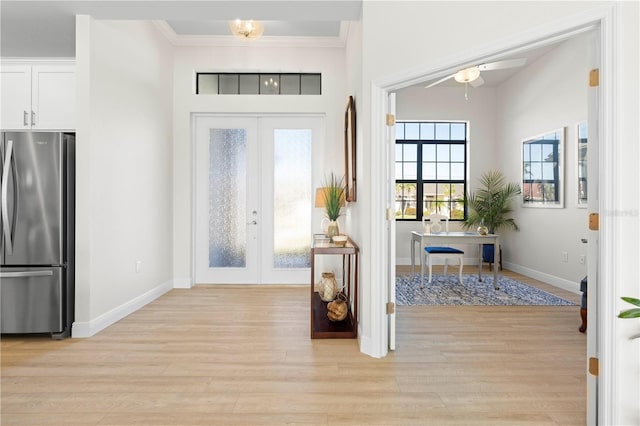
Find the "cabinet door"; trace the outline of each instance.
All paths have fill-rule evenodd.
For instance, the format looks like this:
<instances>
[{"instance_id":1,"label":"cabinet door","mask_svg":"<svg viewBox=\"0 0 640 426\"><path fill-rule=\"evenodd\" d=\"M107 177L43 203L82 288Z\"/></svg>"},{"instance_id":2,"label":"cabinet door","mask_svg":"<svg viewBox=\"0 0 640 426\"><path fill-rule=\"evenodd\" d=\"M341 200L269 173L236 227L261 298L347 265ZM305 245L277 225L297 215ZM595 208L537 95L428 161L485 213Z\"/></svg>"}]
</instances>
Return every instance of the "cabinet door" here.
<instances>
[{"instance_id":1,"label":"cabinet door","mask_svg":"<svg viewBox=\"0 0 640 426\"><path fill-rule=\"evenodd\" d=\"M4 130L22 130L30 128L31 98L31 67L27 65L3 65L0 68L0 73L1 77L0 84L1 111L0 118L0 127Z\"/></svg>"},{"instance_id":2,"label":"cabinet door","mask_svg":"<svg viewBox=\"0 0 640 426\"><path fill-rule=\"evenodd\" d=\"M42 130L75 130L75 67L70 65L39 65L33 66L32 73L32 128Z\"/></svg>"}]
</instances>

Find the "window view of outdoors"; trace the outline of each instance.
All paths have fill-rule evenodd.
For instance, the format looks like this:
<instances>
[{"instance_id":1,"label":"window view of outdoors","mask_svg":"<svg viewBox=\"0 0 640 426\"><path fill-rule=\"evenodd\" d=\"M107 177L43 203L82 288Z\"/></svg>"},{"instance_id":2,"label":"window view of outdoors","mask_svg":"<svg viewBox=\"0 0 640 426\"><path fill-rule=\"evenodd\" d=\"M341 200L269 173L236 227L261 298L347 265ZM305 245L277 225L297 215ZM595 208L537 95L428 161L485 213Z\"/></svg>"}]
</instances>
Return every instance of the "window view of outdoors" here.
<instances>
[{"instance_id":1,"label":"window view of outdoors","mask_svg":"<svg viewBox=\"0 0 640 426\"><path fill-rule=\"evenodd\" d=\"M421 221L423 216L435 213L446 215L452 220L464 220L464 196L466 189L466 156L467 122L396 122L396 142L395 165L396 193L395 213L397 220L416 220Z\"/></svg>"}]
</instances>

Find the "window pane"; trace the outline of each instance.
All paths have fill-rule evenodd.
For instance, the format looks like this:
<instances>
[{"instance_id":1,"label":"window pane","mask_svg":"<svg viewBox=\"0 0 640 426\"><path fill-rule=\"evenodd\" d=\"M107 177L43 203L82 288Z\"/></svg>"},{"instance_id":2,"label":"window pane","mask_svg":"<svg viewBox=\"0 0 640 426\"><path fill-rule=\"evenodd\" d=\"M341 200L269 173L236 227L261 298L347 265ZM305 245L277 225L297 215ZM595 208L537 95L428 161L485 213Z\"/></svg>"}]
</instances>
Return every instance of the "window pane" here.
<instances>
[{"instance_id":1,"label":"window pane","mask_svg":"<svg viewBox=\"0 0 640 426\"><path fill-rule=\"evenodd\" d=\"M405 140L417 140L420 138L419 131L419 123L405 123Z\"/></svg>"},{"instance_id":2,"label":"window pane","mask_svg":"<svg viewBox=\"0 0 640 426\"><path fill-rule=\"evenodd\" d=\"M198 94L218 94L218 74L198 74Z\"/></svg>"},{"instance_id":3,"label":"window pane","mask_svg":"<svg viewBox=\"0 0 640 426\"><path fill-rule=\"evenodd\" d=\"M437 147L437 161L440 162L446 162L450 161L449 149L449 145L447 144L438 144Z\"/></svg>"},{"instance_id":4,"label":"window pane","mask_svg":"<svg viewBox=\"0 0 640 426\"><path fill-rule=\"evenodd\" d=\"M542 157L543 161L555 161L554 150L554 146L551 144L543 144L542 147Z\"/></svg>"},{"instance_id":5,"label":"window pane","mask_svg":"<svg viewBox=\"0 0 640 426\"><path fill-rule=\"evenodd\" d=\"M539 144L530 144L530 155L531 161L541 161L542 157L541 150L541 145Z\"/></svg>"},{"instance_id":6,"label":"window pane","mask_svg":"<svg viewBox=\"0 0 640 426\"><path fill-rule=\"evenodd\" d=\"M301 75L301 94L306 95L321 95L321 75Z\"/></svg>"},{"instance_id":7,"label":"window pane","mask_svg":"<svg viewBox=\"0 0 640 426\"><path fill-rule=\"evenodd\" d=\"M396 185L396 199L395 214L398 219L416 219L416 184L398 183Z\"/></svg>"},{"instance_id":8,"label":"window pane","mask_svg":"<svg viewBox=\"0 0 640 426\"><path fill-rule=\"evenodd\" d=\"M524 162L528 162L531 161L531 156L530 151L531 145L529 144L524 144L523 147L523 160Z\"/></svg>"},{"instance_id":9,"label":"window pane","mask_svg":"<svg viewBox=\"0 0 640 426\"><path fill-rule=\"evenodd\" d=\"M300 95L300 75L280 75L280 93L283 95Z\"/></svg>"},{"instance_id":10,"label":"window pane","mask_svg":"<svg viewBox=\"0 0 640 426\"><path fill-rule=\"evenodd\" d=\"M435 126L435 139L438 140L450 140L449 123L436 123Z\"/></svg>"},{"instance_id":11,"label":"window pane","mask_svg":"<svg viewBox=\"0 0 640 426\"><path fill-rule=\"evenodd\" d=\"M449 163L437 163L437 179L440 180L449 180L450 178L450 172Z\"/></svg>"},{"instance_id":12,"label":"window pane","mask_svg":"<svg viewBox=\"0 0 640 426\"><path fill-rule=\"evenodd\" d=\"M433 144L425 144L427 145L423 145L423 154L422 160L425 161L429 161L433 162L436 161L436 146Z\"/></svg>"},{"instance_id":13,"label":"window pane","mask_svg":"<svg viewBox=\"0 0 640 426\"><path fill-rule=\"evenodd\" d=\"M219 74L219 94L239 94L239 78L238 74Z\"/></svg>"},{"instance_id":14,"label":"window pane","mask_svg":"<svg viewBox=\"0 0 640 426\"><path fill-rule=\"evenodd\" d=\"M452 184L451 187L450 199L455 200L463 200L464 198L464 184Z\"/></svg>"},{"instance_id":15,"label":"window pane","mask_svg":"<svg viewBox=\"0 0 640 426\"><path fill-rule=\"evenodd\" d=\"M432 180L436 179L436 163L430 162L428 163L423 163L423 174L422 178L425 180Z\"/></svg>"},{"instance_id":16,"label":"window pane","mask_svg":"<svg viewBox=\"0 0 640 426\"><path fill-rule=\"evenodd\" d=\"M451 161L462 162L466 161L465 160L464 155L465 157L465 149L464 145L456 144L455 145L451 145Z\"/></svg>"},{"instance_id":17,"label":"window pane","mask_svg":"<svg viewBox=\"0 0 640 426\"><path fill-rule=\"evenodd\" d=\"M403 159L405 161L412 161L417 162L417 145L413 144L403 144L403 152L404 150Z\"/></svg>"},{"instance_id":18,"label":"window pane","mask_svg":"<svg viewBox=\"0 0 640 426\"><path fill-rule=\"evenodd\" d=\"M437 188L437 184L423 184L423 215L429 215L437 212L436 207Z\"/></svg>"},{"instance_id":19,"label":"window pane","mask_svg":"<svg viewBox=\"0 0 640 426\"><path fill-rule=\"evenodd\" d=\"M246 134L246 129L210 129L209 146L209 266L213 268L246 267L246 192L246 153L247 149Z\"/></svg>"},{"instance_id":20,"label":"window pane","mask_svg":"<svg viewBox=\"0 0 640 426\"><path fill-rule=\"evenodd\" d=\"M435 128L434 123L421 123L420 126L420 131L421 139L424 140L433 140L435 137Z\"/></svg>"},{"instance_id":21,"label":"window pane","mask_svg":"<svg viewBox=\"0 0 640 426\"><path fill-rule=\"evenodd\" d=\"M311 228L312 184L311 176L312 160L312 131L308 129L275 129L274 134L274 250L273 268L305 268L310 267L310 249L309 232Z\"/></svg>"},{"instance_id":22,"label":"window pane","mask_svg":"<svg viewBox=\"0 0 640 426\"><path fill-rule=\"evenodd\" d=\"M261 74L260 77L260 94L265 95L276 95L280 93L280 89L279 87L280 83L279 79L279 75L275 74Z\"/></svg>"},{"instance_id":23,"label":"window pane","mask_svg":"<svg viewBox=\"0 0 640 426\"><path fill-rule=\"evenodd\" d=\"M407 162L403 163L403 179L407 180L412 179L417 179L417 163L405 163Z\"/></svg>"},{"instance_id":24,"label":"window pane","mask_svg":"<svg viewBox=\"0 0 640 426\"><path fill-rule=\"evenodd\" d=\"M404 134L404 123L396 123L395 128L395 135L397 140L401 140L405 139Z\"/></svg>"},{"instance_id":25,"label":"window pane","mask_svg":"<svg viewBox=\"0 0 640 426\"><path fill-rule=\"evenodd\" d=\"M542 178L545 180L553 180L555 179L554 175L554 171L555 167L554 168L554 163L550 163L546 162L542 164Z\"/></svg>"},{"instance_id":26,"label":"window pane","mask_svg":"<svg viewBox=\"0 0 640 426\"><path fill-rule=\"evenodd\" d=\"M454 180L464 180L465 176L465 170L464 163L451 163L451 179Z\"/></svg>"},{"instance_id":27,"label":"window pane","mask_svg":"<svg viewBox=\"0 0 640 426\"><path fill-rule=\"evenodd\" d=\"M540 162L531 162L530 164L529 162L529 167L530 179L533 180L540 180L543 178L542 175L542 166L541 168L542 163Z\"/></svg>"},{"instance_id":28,"label":"window pane","mask_svg":"<svg viewBox=\"0 0 640 426\"><path fill-rule=\"evenodd\" d=\"M466 127L465 123L451 123L451 140L456 140L460 141L462 140L466 140Z\"/></svg>"},{"instance_id":29,"label":"window pane","mask_svg":"<svg viewBox=\"0 0 640 426\"><path fill-rule=\"evenodd\" d=\"M248 94L255 95L259 94L259 80L258 75L247 74L243 75L241 73L240 78L240 94Z\"/></svg>"}]
</instances>

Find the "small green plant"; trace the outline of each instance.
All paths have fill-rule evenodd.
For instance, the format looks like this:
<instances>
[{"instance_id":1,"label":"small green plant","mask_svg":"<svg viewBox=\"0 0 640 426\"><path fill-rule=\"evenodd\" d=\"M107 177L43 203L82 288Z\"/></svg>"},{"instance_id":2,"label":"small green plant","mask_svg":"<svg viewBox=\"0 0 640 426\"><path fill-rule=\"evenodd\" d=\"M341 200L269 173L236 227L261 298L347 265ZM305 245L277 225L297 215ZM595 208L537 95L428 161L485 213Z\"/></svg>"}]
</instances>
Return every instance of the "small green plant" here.
<instances>
[{"instance_id":1,"label":"small green plant","mask_svg":"<svg viewBox=\"0 0 640 426\"><path fill-rule=\"evenodd\" d=\"M618 316L620 318L640 318L640 299L633 298L629 297L622 297L621 299L628 303L638 307L636 308L632 308L621 312Z\"/></svg>"},{"instance_id":2,"label":"small green plant","mask_svg":"<svg viewBox=\"0 0 640 426\"><path fill-rule=\"evenodd\" d=\"M323 184L323 192L326 214L330 221L336 221L341 214L341 207L343 206L345 198L344 178L339 178L332 172Z\"/></svg>"}]
</instances>

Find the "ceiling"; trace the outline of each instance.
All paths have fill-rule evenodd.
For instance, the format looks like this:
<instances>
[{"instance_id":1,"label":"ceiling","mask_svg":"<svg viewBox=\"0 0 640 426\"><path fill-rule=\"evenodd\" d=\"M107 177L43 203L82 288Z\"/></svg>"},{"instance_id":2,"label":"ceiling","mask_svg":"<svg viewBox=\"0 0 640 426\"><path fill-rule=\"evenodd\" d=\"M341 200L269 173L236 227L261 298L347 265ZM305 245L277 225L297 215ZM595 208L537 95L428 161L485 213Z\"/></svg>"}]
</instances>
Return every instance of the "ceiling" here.
<instances>
[{"instance_id":1,"label":"ceiling","mask_svg":"<svg viewBox=\"0 0 640 426\"><path fill-rule=\"evenodd\" d=\"M129 20L154 20L161 31L175 44L208 44L240 45L248 43L287 45L325 45L344 46L349 21L361 20L363 0L225 0L207 1L203 0L163 1L142 0L134 1L112 0L70 1L1 0L0 5L0 57L75 57L75 14L86 14L98 19ZM249 42L236 39L229 33L228 21L238 19L256 19L264 22L264 36L256 42ZM484 87L496 87L523 68L483 72ZM552 49L555 45L546 46L491 60L501 60L515 57L527 59L527 66ZM442 83L437 87L453 87L461 84L452 79ZM417 85L423 87L432 81L425 81Z\"/></svg>"},{"instance_id":2,"label":"ceiling","mask_svg":"<svg viewBox=\"0 0 640 426\"><path fill-rule=\"evenodd\" d=\"M86 14L98 19L162 21L160 25L165 35L178 44L183 40L187 41L196 36L201 44L206 37L210 42L230 42L234 40L229 31L228 21L236 19L254 19L264 21L265 30L262 42L289 40L301 43L321 40L344 44L344 22L361 20L362 0L292 0L276 1L265 0L205 1L201 0L191 1L144 1L99 0L87 1L42 1L22 0L18 1L2 0L0 4L0 55L4 57L75 57L75 14Z\"/></svg>"}]
</instances>

